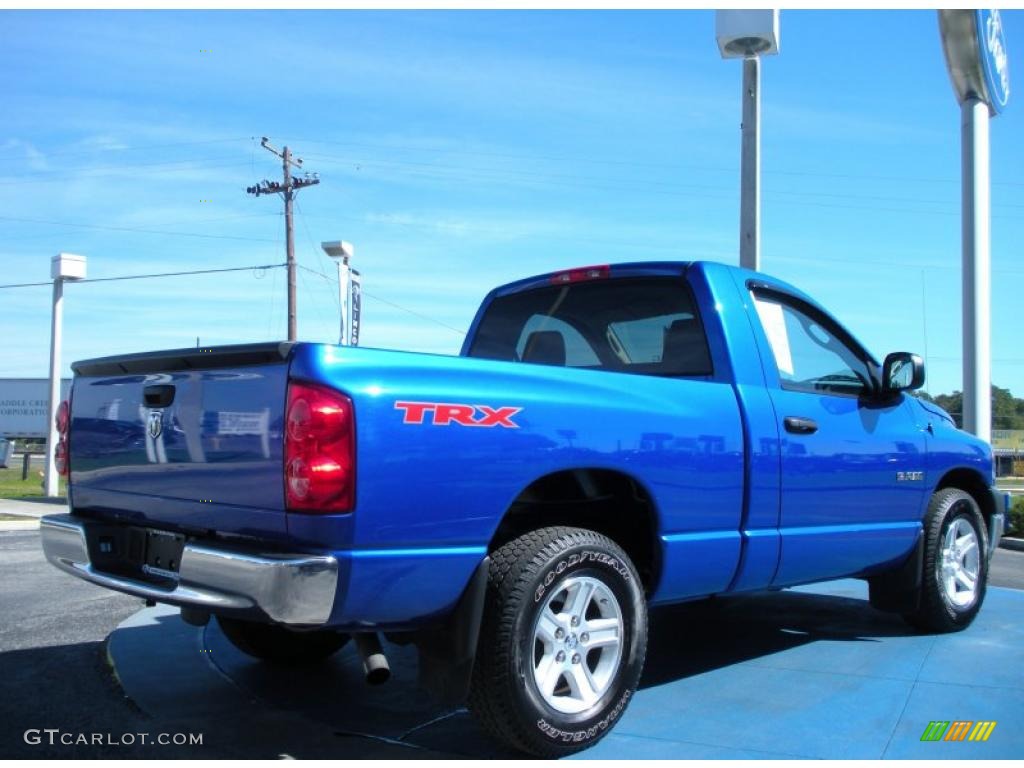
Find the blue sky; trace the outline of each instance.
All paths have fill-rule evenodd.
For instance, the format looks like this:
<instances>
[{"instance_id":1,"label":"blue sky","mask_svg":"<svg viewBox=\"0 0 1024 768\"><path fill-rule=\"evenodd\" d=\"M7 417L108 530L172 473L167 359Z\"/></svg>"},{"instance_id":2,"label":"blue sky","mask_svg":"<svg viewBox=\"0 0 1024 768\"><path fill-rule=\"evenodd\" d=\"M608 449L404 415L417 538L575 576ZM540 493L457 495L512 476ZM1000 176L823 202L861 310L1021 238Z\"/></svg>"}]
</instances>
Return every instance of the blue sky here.
<instances>
[{"instance_id":1,"label":"blue sky","mask_svg":"<svg viewBox=\"0 0 1024 768\"><path fill-rule=\"evenodd\" d=\"M299 338L333 342L337 335L337 288L317 273L333 274L318 242L342 237L355 243L365 289L363 344L454 354L482 296L494 285L534 273L575 265L650 259L737 261L740 63L720 60L714 41L714 12L20 12L0 11L0 147L7 162L0 176L0 283L47 280L50 257L60 249L88 255L90 278L283 262L283 224L279 199L247 197L245 186L280 175L278 160L258 147L260 135L291 146L323 183L298 194ZM897 348L927 353L930 392L961 388L959 114L943 61L934 11L785 12L781 22L782 54L763 63L763 269L807 290L836 313L879 357ZM265 340L285 337L284 270L68 286L64 360L158 348ZM992 122L993 381L1024 396L1024 353L1019 346L1024 214L1024 105L1015 93L1006 112ZM5 331L0 376L46 376L50 289L0 290L0 326ZM1013 84L1024 77L1024 11L1003 12Z\"/></svg>"}]
</instances>

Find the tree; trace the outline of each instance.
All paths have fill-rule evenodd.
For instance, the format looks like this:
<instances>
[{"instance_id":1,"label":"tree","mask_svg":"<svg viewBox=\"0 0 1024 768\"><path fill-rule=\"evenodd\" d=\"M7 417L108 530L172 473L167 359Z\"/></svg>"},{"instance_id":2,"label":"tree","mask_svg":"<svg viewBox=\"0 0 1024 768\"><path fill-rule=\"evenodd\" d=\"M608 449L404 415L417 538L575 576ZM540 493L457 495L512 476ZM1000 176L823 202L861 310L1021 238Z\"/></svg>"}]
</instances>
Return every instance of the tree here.
<instances>
[{"instance_id":1,"label":"tree","mask_svg":"<svg viewBox=\"0 0 1024 768\"><path fill-rule=\"evenodd\" d=\"M1015 398L1009 390L992 385L992 429L1024 429L1024 399ZM923 391L918 394L923 399L933 402L948 412L954 419L958 427L962 427L963 400L962 391L956 390L951 394L942 394L933 396Z\"/></svg>"}]
</instances>

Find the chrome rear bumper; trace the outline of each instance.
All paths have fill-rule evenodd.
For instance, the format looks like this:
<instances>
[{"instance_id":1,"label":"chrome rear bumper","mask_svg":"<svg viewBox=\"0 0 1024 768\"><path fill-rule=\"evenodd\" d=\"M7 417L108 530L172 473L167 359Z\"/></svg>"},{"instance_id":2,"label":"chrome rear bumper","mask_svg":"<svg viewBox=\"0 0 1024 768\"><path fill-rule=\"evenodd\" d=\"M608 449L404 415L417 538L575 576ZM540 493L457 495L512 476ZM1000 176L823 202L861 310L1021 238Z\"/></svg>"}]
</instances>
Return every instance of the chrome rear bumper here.
<instances>
[{"instance_id":1,"label":"chrome rear bumper","mask_svg":"<svg viewBox=\"0 0 1024 768\"><path fill-rule=\"evenodd\" d=\"M338 579L338 561L331 555L252 555L187 543L182 552L177 585L168 589L120 575L97 571L91 563L87 541L87 522L70 514L43 516L40 529L44 554L53 565L84 580L112 589L159 602L275 622L295 626L319 626L327 622L333 608Z\"/></svg>"}]
</instances>

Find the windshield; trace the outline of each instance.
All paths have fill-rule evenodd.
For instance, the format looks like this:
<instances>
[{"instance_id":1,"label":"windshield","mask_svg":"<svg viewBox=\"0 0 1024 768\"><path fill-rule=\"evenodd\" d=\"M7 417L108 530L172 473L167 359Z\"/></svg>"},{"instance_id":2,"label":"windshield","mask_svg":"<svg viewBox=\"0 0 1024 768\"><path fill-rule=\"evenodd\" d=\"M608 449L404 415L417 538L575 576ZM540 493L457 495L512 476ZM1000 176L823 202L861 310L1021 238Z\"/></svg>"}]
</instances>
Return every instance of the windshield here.
<instances>
[{"instance_id":1,"label":"windshield","mask_svg":"<svg viewBox=\"0 0 1024 768\"><path fill-rule=\"evenodd\" d=\"M712 368L705 335L689 287L678 277L600 279L598 280L550 286L496 298L488 307L478 327L468 356L498 360L669 376L710 376Z\"/></svg>"}]
</instances>

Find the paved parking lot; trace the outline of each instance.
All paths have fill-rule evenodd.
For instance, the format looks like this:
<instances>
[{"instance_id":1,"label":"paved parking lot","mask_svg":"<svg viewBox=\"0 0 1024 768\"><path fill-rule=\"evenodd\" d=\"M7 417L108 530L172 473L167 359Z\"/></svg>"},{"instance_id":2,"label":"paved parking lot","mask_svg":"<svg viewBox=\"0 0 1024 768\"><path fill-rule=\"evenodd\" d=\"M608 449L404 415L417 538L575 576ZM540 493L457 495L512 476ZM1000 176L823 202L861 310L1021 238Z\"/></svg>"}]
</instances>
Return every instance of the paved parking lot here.
<instances>
[{"instance_id":1,"label":"paved parking lot","mask_svg":"<svg viewBox=\"0 0 1024 768\"><path fill-rule=\"evenodd\" d=\"M310 758L415 757L413 749L365 740L342 739L297 717L270 711L259 714L224 711L211 715L198 709L170 718L150 715L127 698L108 661L106 637L123 621L143 608L142 601L79 581L50 567L41 554L38 531L0 533L0 678L4 683L0 706L0 758L275 758L285 753ZM25 730L50 728L73 734L121 734L202 733L202 746L146 745L32 745L24 743ZM160 679L153 683L154 691L175 675L162 661L165 650L158 647L153 663Z\"/></svg>"},{"instance_id":2,"label":"paved parking lot","mask_svg":"<svg viewBox=\"0 0 1024 768\"><path fill-rule=\"evenodd\" d=\"M1008 758L1024 756L1024 736L1016 726L1024 712L1024 591L992 588L981 616L967 632L939 637L915 635L897 618L873 611L865 604L863 583L851 581L659 610L652 613L650 651L641 690L613 734L583 756L599 758L835 757ZM233 649L213 625L201 631L183 624L173 612L161 607L140 612L142 602L77 581L51 568L41 556L37 532L0 532L0 670L6 693L0 701L0 757L384 757L501 757L475 728L465 711L441 711L415 686L414 653L391 646L393 682L375 690L364 685L351 648L316 669L284 672L255 663ZM24 731L54 727L68 733L202 733L203 745L28 745ZM999 723L986 743L921 743L920 735L931 720L994 720ZM992 569L994 584L1020 584L1024 571L1024 553L998 551Z\"/></svg>"}]
</instances>

